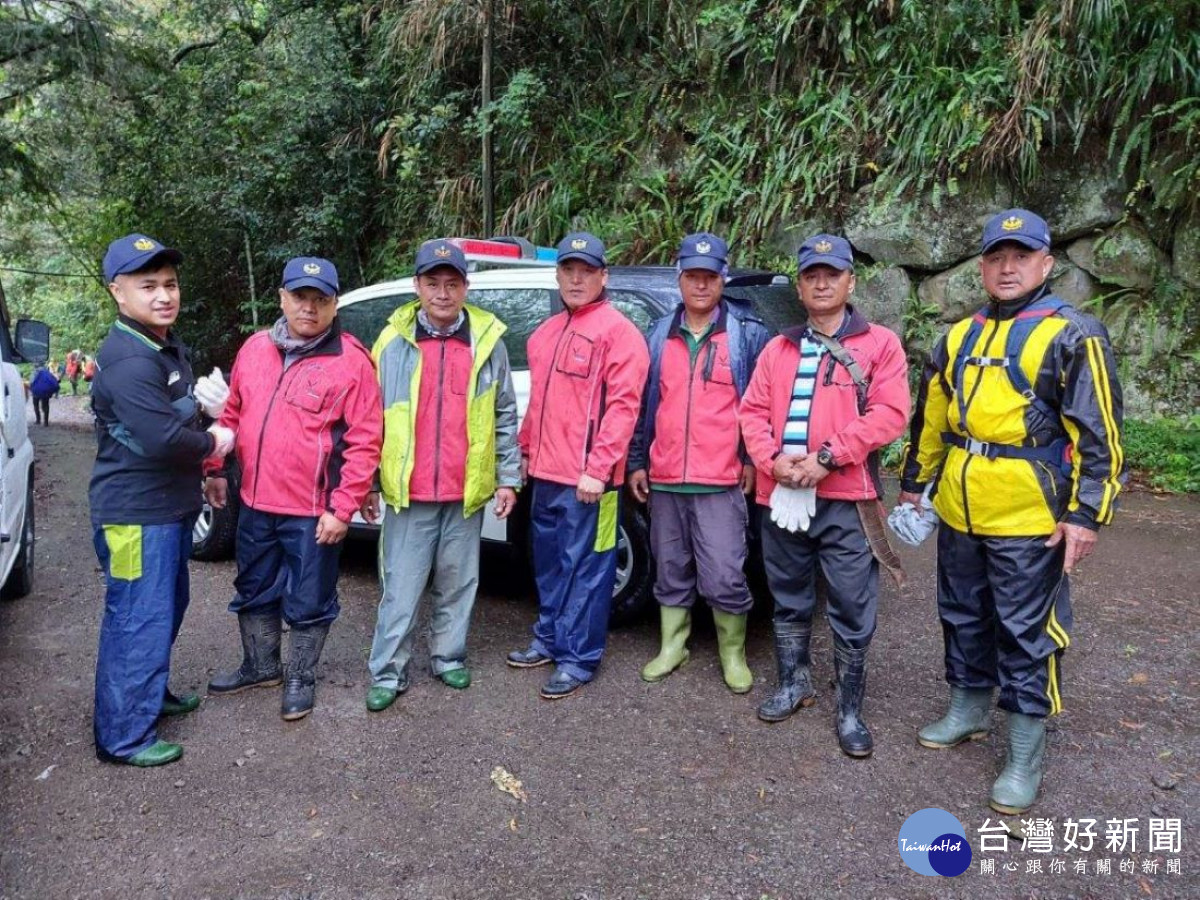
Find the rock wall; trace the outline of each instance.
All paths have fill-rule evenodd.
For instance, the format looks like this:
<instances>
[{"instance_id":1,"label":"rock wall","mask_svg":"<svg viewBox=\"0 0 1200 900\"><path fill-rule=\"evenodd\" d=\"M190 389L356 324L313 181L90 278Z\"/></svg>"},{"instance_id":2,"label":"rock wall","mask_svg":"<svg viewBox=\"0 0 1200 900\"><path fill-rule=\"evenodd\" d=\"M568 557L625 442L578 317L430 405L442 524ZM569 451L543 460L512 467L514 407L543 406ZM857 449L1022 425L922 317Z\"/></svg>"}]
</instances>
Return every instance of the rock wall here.
<instances>
[{"instance_id":1,"label":"rock wall","mask_svg":"<svg viewBox=\"0 0 1200 900\"><path fill-rule=\"evenodd\" d=\"M855 301L875 320L903 334L914 362L920 359L947 325L978 309L985 300L978 268L979 237L984 223L995 212L1015 205L1042 213L1050 225L1056 262L1052 277L1054 289L1076 307L1098 316L1110 330L1119 361L1128 415L1143 418L1159 415L1200 415L1200 211L1172 219L1150 205L1101 161L1068 157L1048 164L1037 182L1021 190L998 182L892 196L873 185L861 189L852 199L840 227L866 264L860 267Z\"/></svg>"}]
</instances>

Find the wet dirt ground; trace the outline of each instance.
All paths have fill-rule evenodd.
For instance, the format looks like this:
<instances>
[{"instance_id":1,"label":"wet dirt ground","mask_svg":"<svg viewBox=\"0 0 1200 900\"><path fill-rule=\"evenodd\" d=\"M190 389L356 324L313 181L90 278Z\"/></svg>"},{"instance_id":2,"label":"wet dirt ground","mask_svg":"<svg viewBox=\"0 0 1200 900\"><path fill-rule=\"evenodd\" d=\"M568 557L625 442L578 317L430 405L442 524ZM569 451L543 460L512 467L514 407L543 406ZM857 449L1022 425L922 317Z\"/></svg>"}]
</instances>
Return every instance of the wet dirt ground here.
<instances>
[{"instance_id":1,"label":"wet dirt ground","mask_svg":"<svg viewBox=\"0 0 1200 900\"><path fill-rule=\"evenodd\" d=\"M206 700L196 714L162 723L161 736L185 744L182 762L148 771L98 763L91 740L92 681L104 585L92 549L85 494L94 446L81 399L61 398L51 427L31 426L37 448L37 574L32 595L0 606L0 897L527 898L646 898L1199 897L1200 685L1197 658L1200 501L1133 492L1072 585L1076 628L1063 667L1064 714L1054 720L1042 797L1030 815L1052 823L1051 853L1034 852L1037 830L1011 818L1008 851L981 850L980 826L998 824L985 799L1002 758L1003 714L988 740L944 752L918 747L915 730L940 714L945 697L934 596L932 547L903 551L911 582L902 592L885 583L865 710L877 743L872 759L843 757L833 734L829 630L819 627L814 650L819 702L782 724L767 727L753 716L775 675L768 615L754 620L748 654L758 682L750 695L734 696L722 685L710 626L692 638L692 661L660 685L641 683L637 670L658 648L654 621L613 633L600 678L570 699L550 704L536 695L547 670L516 671L504 666L504 653L525 644L536 607L528 596L504 596L503 562L484 557L488 588L477 604L469 648L476 683L461 693L433 680L422 645L411 691L382 715L365 711L366 661L378 592L371 546L350 546L343 560L342 609L319 669L317 710L299 723L280 720L278 688ZM203 691L211 674L237 661L236 621L227 611L233 564L192 563L192 603L174 654L171 682L175 691ZM920 875L904 866L896 837L908 815L937 806L961 820L975 855L968 872L952 880ZM1066 821L1097 819L1095 846L1064 851ZM1135 847L1106 848L1107 822L1120 819L1137 828ZM499 765L523 781L527 802L499 791L488 776Z\"/></svg>"}]
</instances>

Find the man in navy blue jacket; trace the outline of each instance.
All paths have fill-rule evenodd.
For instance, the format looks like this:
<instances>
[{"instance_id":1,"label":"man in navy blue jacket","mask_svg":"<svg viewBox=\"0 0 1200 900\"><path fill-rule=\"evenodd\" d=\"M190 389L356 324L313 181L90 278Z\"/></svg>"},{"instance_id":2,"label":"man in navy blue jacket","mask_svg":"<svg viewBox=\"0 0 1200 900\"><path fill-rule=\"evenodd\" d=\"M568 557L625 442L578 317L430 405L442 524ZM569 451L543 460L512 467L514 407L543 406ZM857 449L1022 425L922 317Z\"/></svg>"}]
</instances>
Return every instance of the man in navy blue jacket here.
<instances>
[{"instance_id":1,"label":"man in navy blue jacket","mask_svg":"<svg viewBox=\"0 0 1200 900\"><path fill-rule=\"evenodd\" d=\"M232 446L234 433L217 425L204 432L195 399L189 349L170 331L180 311L180 291L176 268L183 255L144 235L132 234L111 243L102 266L119 314L100 350L91 394L98 446L89 492L94 545L106 576L106 593L96 670L94 728L97 757L106 761L144 767L171 763L182 755L182 746L157 739L156 723L159 716L189 713L199 705L198 696L176 697L168 690L170 653L189 601L188 562L193 524L201 506L201 463L209 456L223 456Z\"/></svg>"}]
</instances>

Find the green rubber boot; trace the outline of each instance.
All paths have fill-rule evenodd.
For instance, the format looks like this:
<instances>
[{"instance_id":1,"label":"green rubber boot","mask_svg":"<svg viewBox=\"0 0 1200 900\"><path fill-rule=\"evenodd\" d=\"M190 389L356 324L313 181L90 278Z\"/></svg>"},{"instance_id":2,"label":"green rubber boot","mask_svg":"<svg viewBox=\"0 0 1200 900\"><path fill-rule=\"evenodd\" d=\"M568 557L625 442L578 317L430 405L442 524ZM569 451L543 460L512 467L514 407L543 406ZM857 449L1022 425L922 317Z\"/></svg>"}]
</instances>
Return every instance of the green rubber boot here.
<instances>
[{"instance_id":1,"label":"green rubber boot","mask_svg":"<svg viewBox=\"0 0 1200 900\"><path fill-rule=\"evenodd\" d=\"M712 614L717 633L718 643L718 652L725 682L728 688L735 693L741 694L749 692L753 685L753 677L748 667L745 654L745 646L748 614L734 615L714 609Z\"/></svg>"},{"instance_id":2,"label":"green rubber boot","mask_svg":"<svg viewBox=\"0 0 1200 900\"><path fill-rule=\"evenodd\" d=\"M944 717L920 729L917 741L924 747L935 749L947 749L966 741L977 741L985 738L990 728L993 694L992 689L971 689L952 686L949 709Z\"/></svg>"},{"instance_id":3,"label":"green rubber boot","mask_svg":"<svg viewBox=\"0 0 1200 900\"><path fill-rule=\"evenodd\" d=\"M691 609L684 607L660 606L661 632L661 649L659 654L641 669L641 677L645 682L655 683L662 680L685 663L690 656L686 644L691 628Z\"/></svg>"},{"instance_id":4,"label":"green rubber boot","mask_svg":"<svg viewBox=\"0 0 1200 900\"><path fill-rule=\"evenodd\" d=\"M1043 765L1045 746L1045 719L1012 712L1008 717L1009 723L1009 747L1007 763L992 788L989 804L997 812L1007 815L1020 815L1030 808L1035 802L1043 775Z\"/></svg>"},{"instance_id":5,"label":"green rubber boot","mask_svg":"<svg viewBox=\"0 0 1200 900\"><path fill-rule=\"evenodd\" d=\"M137 767L153 767L168 764L181 758L183 754L183 746L160 740L149 747L122 761L126 764Z\"/></svg>"}]
</instances>

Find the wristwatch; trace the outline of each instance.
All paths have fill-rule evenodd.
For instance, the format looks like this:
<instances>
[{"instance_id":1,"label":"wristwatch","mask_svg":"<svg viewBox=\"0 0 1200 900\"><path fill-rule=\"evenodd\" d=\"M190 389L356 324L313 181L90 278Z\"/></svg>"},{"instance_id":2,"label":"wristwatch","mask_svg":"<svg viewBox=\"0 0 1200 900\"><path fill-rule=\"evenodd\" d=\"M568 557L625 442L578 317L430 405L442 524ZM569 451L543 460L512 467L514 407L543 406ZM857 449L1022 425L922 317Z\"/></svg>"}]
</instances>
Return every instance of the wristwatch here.
<instances>
[{"instance_id":1,"label":"wristwatch","mask_svg":"<svg viewBox=\"0 0 1200 900\"><path fill-rule=\"evenodd\" d=\"M828 446L822 446L817 453L817 460L818 464L830 471L836 470L838 467L831 451Z\"/></svg>"}]
</instances>

